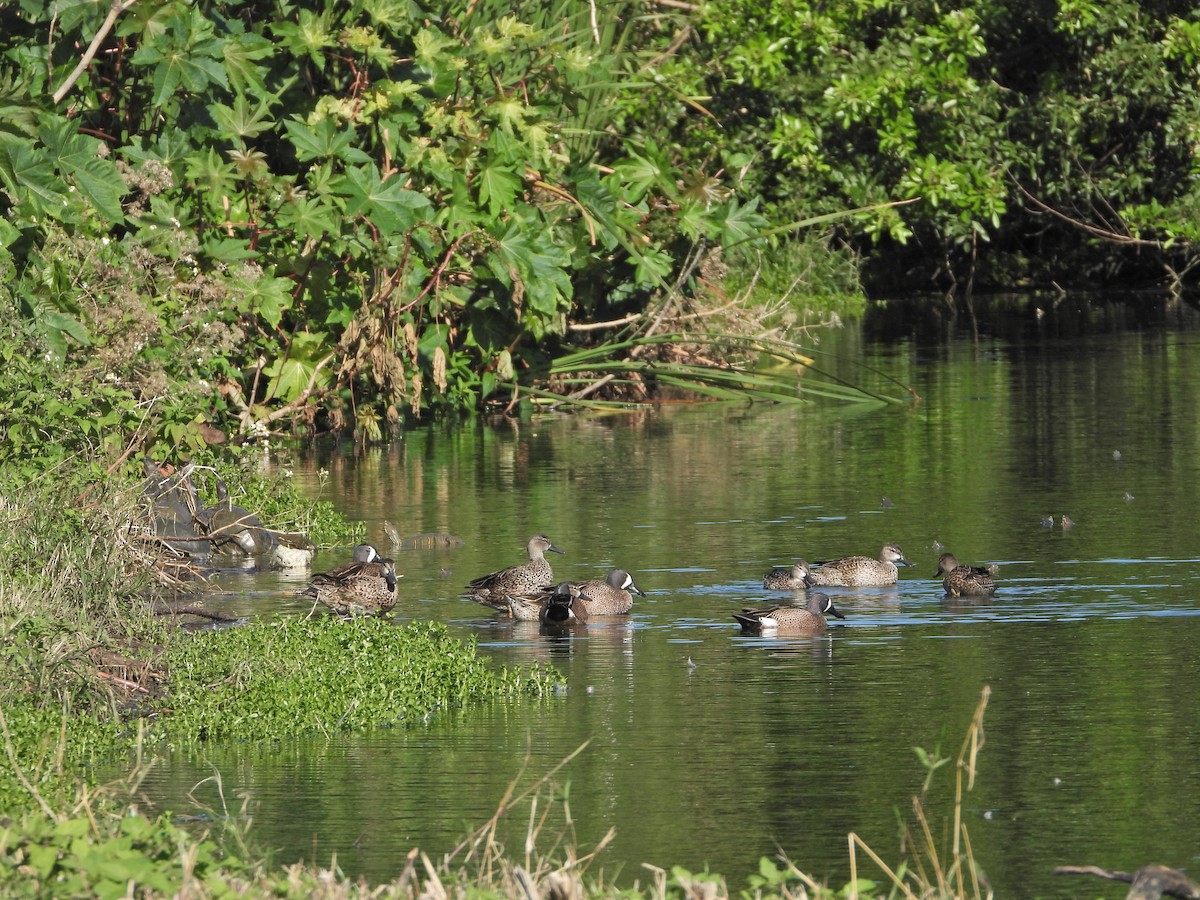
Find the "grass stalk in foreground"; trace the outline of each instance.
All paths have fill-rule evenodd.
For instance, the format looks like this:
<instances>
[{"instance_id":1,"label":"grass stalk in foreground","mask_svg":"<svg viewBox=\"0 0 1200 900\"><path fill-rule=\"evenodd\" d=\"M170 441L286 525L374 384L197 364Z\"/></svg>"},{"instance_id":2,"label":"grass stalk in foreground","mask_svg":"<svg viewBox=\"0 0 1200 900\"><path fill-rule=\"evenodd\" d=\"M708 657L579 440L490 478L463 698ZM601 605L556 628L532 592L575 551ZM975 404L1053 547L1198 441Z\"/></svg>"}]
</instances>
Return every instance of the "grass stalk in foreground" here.
<instances>
[{"instance_id":1,"label":"grass stalk in foreground","mask_svg":"<svg viewBox=\"0 0 1200 900\"><path fill-rule=\"evenodd\" d=\"M941 859L926 815L922 796L913 796L913 813L920 831L915 836L908 825L905 829L905 845L911 847L911 865L902 864L894 870L854 831L848 836L851 876L849 898L855 900L860 896L856 887L859 883L857 851L861 850L887 877L895 888L907 898L973 898L992 897L992 891L979 870L972 852L968 830L962 819L964 793L973 789L978 755L984 744L983 718L990 696L990 687L985 684L956 763L956 787L951 848L945 861Z\"/></svg>"}]
</instances>

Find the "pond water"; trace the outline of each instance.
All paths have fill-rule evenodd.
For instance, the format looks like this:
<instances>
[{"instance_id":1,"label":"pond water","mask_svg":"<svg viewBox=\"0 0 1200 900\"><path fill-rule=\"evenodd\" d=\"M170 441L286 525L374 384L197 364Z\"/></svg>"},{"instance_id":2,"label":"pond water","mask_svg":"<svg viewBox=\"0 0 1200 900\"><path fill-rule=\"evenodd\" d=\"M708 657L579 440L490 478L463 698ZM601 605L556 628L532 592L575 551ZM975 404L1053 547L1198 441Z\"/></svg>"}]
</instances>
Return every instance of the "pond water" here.
<instances>
[{"instance_id":1,"label":"pond water","mask_svg":"<svg viewBox=\"0 0 1200 900\"><path fill-rule=\"evenodd\" d=\"M386 447L356 456L350 448L296 451L288 463L304 486L367 522L369 537L385 547L384 519L408 533L449 530L466 541L460 549L401 552L398 620L438 619L503 664L551 663L571 685L558 699L474 710L423 725L267 746L202 746L162 759L143 787L152 801L182 813L195 811L188 794L219 810L216 774L231 809L239 792L251 796L257 837L286 861L303 858L376 880L396 876L414 845L438 857L493 815L513 780L527 785L588 742L554 779L564 800L545 831L556 835L569 815L572 842L586 852L612 827L617 835L591 869L623 885L650 879L642 863L721 872L736 891L764 857L783 851L803 870L840 886L848 877L847 833L856 832L889 864L899 860L900 824L926 775L913 747L956 756L984 685L991 687L977 781L964 806L974 854L999 896L1072 896L1102 892L1102 885L1052 875L1056 864L1090 864L1129 871L1149 861L1196 870L1200 843L1200 548L1200 323L1194 310L1147 300L1107 303L977 300L976 318L897 304L874 309L865 321L821 336L819 364L834 375L896 397L909 385L921 400L895 406L818 402L799 408L711 405L411 431ZM546 532L568 555L551 559L558 577L600 577L615 565L630 569L645 592L630 617L555 636L505 620L457 595L469 578L521 561L526 538ZM796 559L874 553L896 540L913 562L895 589L828 589L846 618L817 639L743 637L731 613L785 598L760 588L763 570ZM244 615L307 614L296 575L227 577L214 604ZM989 603L947 603L933 575L942 544L965 562L998 564L1001 590ZM937 770L930 794L936 831L953 795L953 763ZM529 815L519 810L507 834L519 854ZM317 556L317 571L347 558L344 550ZM883 878L860 854L860 873Z\"/></svg>"}]
</instances>

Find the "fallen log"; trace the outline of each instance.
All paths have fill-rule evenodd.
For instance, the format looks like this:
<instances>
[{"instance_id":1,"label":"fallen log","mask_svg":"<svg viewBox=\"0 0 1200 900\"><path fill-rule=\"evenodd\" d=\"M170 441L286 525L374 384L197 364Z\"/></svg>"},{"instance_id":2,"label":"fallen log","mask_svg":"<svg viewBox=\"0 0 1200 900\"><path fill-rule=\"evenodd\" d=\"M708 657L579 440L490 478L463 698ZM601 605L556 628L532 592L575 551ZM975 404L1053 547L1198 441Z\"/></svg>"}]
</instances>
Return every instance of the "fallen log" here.
<instances>
[{"instance_id":1,"label":"fallen log","mask_svg":"<svg viewBox=\"0 0 1200 900\"><path fill-rule=\"evenodd\" d=\"M1109 880L1125 882L1131 885L1127 900L1157 900L1165 895L1183 900L1200 900L1200 884L1195 883L1177 870L1166 866L1152 864L1141 867L1133 874L1114 870L1107 870L1097 866L1060 866L1055 869L1055 874L1081 874L1092 875Z\"/></svg>"}]
</instances>

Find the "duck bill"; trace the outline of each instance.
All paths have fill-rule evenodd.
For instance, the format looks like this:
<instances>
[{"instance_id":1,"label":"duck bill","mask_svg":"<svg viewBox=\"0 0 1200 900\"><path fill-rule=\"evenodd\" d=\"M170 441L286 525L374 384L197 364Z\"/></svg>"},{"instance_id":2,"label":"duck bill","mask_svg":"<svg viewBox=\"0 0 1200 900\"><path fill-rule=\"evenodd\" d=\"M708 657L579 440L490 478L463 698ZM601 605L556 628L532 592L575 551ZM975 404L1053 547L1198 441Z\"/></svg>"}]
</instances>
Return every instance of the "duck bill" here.
<instances>
[{"instance_id":1,"label":"duck bill","mask_svg":"<svg viewBox=\"0 0 1200 900\"><path fill-rule=\"evenodd\" d=\"M845 616L839 611L836 608L831 602L826 611L829 614L839 619L845 619Z\"/></svg>"}]
</instances>

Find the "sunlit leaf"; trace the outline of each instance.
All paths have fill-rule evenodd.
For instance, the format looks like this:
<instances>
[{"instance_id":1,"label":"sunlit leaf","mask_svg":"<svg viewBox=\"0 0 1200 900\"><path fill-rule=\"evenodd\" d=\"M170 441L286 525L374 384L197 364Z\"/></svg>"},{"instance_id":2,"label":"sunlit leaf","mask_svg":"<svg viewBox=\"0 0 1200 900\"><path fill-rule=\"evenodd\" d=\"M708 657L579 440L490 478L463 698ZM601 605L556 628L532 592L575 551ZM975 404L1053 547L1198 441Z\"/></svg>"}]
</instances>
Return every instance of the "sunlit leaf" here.
<instances>
[{"instance_id":1,"label":"sunlit leaf","mask_svg":"<svg viewBox=\"0 0 1200 900\"><path fill-rule=\"evenodd\" d=\"M29 141L0 134L0 181L13 204L26 200L33 204L35 213L60 217L67 202L64 184L56 177L52 165L41 153L37 152Z\"/></svg>"},{"instance_id":2,"label":"sunlit leaf","mask_svg":"<svg viewBox=\"0 0 1200 900\"><path fill-rule=\"evenodd\" d=\"M274 45L263 36L252 33L245 33L225 41L223 48L225 68L231 85L235 91L240 93L249 91L256 96L263 97L266 93L264 79L265 69L257 63L269 59L275 51Z\"/></svg>"},{"instance_id":3,"label":"sunlit leaf","mask_svg":"<svg viewBox=\"0 0 1200 900\"><path fill-rule=\"evenodd\" d=\"M264 273L252 280L243 279L238 283L242 290L242 309L262 317L272 328L277 328L284 312L291 307L295 285L291 280Z\"/></svg>"},{"instance_id":4,"label":"sunlit leaf","mask_svg":"<svg viewBox=\"0 0 1200 900\"><path fill-rule=\"evenodd\" d=\"M269 118L269 110L267 101L261 101L253 109L245 96L240 94L235 97L232 107L222 104L212 104L211 111L214 119L226 134L244 139L255 137L269 130L275 125Z\"/></svg>"},{"instance_id":5,"label":"sunlit leaf","mask_svg":"<svg viewBox=\"0 0 1200 900\"><path fill-rule=\"evenodd\" d=\"M509 207L521 186L521 182L509 166L503 166L492 162L482 168L476 177L481 202L487 205L492 215L496 216L503 210Z\"/></svg>"},{"instance_id":6,"label":"sunlit leaf","mask_svg":"<svg viewBox=\"0 0 1200 900\"><path fill-rule=\"evenodd\" d=\"M338 124L331 118L321 119L311 125L297 118L285 120L284 125L300 160L338 158L350 162L367 163L371 157L353 145L356 137L353 127L348 126L339 128Z\"/></svg>"},{"instance_id":7,"label":"sunlit leaf","mask_svg":"<svg viewBox=\"0 0 1200 900\"><path fill-rule=\"evenodd\" d=\"M268 392L271 397L287 402L297 399L308 387L311 379L314 387L325 387L329 381L328 369L317 370L318 364L329 352L328 337L324 332L302 333L295 334L285 356L271 362L263 371L270 377Z\"/></svg>"}]
</instances>

